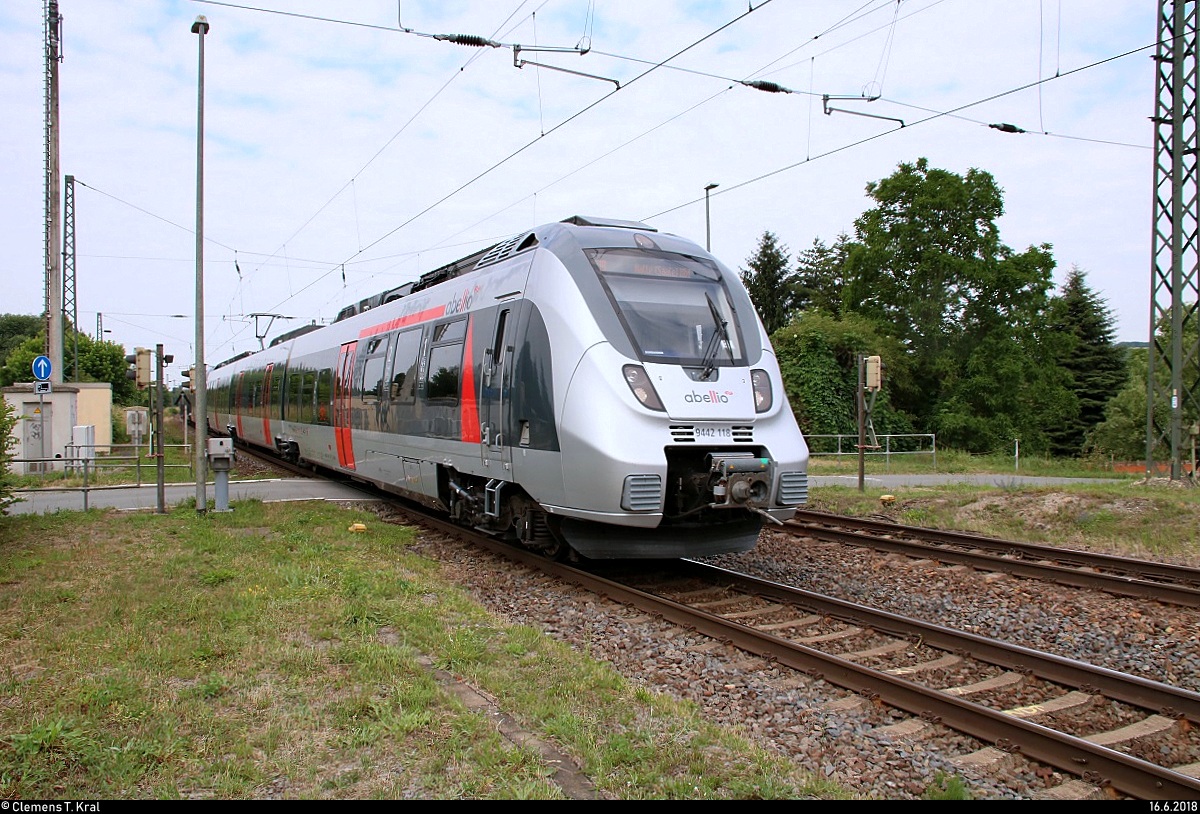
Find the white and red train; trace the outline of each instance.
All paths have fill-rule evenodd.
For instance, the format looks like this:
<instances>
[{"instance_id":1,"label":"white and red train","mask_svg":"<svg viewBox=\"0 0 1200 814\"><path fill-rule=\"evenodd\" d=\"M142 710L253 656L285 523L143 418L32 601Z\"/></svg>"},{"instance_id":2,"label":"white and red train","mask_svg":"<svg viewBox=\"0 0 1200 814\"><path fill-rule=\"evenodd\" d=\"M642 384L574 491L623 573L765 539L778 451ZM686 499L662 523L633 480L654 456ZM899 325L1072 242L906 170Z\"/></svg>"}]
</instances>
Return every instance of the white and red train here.
<instances>
[{"instance_id":1,"label":"white and red train","mask_svg":"<svg viewBox=\"0 0 1200 814\"><path fill-rule=\"evenodd\" d=\"M267 348L214 366L207 379L208 429L295 460L351 476L445 513L458 522L503 536L548 555L599 559L696 557L752 549L764 520L784 522L808 499L808 448L786 398L778 364L758 315L739 277L694 242L634 222L575 217L541 226L424 275L419 280L344 309L335 322L283 334Z\"/></svg>"}]
</instances>

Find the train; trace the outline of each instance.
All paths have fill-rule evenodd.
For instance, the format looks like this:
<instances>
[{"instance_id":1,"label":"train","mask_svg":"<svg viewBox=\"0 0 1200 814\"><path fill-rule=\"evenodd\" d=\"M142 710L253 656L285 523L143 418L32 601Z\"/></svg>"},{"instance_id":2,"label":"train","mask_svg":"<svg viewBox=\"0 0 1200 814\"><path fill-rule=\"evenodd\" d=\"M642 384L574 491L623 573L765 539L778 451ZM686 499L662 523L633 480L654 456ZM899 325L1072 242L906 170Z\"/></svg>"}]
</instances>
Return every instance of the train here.
<instances>
[{"instance_id":1,"label":"train","mask_svg":"<svg viewBox=\"0 0 1200 814\"><path fill-rule=\"evenodd\" d=\"M741 278L696 242L634 221L576 216L530 229L342 309L334 321L285 332L264 347L214 365L205 378L208 432L316 469L336 472L429 508L442 516L553 558L606 560L694 558L749 551L756 545L764 523L783 524L807 501L809 450L787 398L776 355Z\"/></svg>"}]
</instances>

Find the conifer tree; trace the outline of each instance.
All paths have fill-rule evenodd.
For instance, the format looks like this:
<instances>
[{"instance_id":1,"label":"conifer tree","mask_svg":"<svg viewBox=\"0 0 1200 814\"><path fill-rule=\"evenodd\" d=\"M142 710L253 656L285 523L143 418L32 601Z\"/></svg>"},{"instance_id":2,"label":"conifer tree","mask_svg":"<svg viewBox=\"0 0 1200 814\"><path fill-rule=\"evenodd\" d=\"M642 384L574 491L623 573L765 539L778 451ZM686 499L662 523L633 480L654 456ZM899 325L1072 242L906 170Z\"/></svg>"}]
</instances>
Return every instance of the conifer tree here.
<instances>
[{"instance_id":1,"label":"conifer tree","mask_svg":"<svg viewBox=\"0 0 1200 814\"><path fill-rule=\"evenodd\" d=\"M1079 404L1078 414L1051 432L1051 452L1057 455L1075 456L1082 453L1086 436L1105 419L1105 408L1109 401L1126 383L1128 376L1126 351L1114 342L1114 317L1111 310L1087 284L1085 271L1073 265L1058 297L1052 303L1051 327L1069 338L1058 364L1069 373L1072 379L1071 388Z\"/></svg>"},{"instance_id":2,"label":"conifer tree","mask_svg":"<svg viewBox=\"0 0 1200 814\"><path fill-rule=\"evenodd\" d=\"M792 310L792 293L791 280L793 273L789 268L789 256L787 248L781 244L772 232L766 230L760 238L755 254L748 261L749 269L741 269L740 273L767 332L771 334L788 324Z\"/></svg>"}]
</instances>

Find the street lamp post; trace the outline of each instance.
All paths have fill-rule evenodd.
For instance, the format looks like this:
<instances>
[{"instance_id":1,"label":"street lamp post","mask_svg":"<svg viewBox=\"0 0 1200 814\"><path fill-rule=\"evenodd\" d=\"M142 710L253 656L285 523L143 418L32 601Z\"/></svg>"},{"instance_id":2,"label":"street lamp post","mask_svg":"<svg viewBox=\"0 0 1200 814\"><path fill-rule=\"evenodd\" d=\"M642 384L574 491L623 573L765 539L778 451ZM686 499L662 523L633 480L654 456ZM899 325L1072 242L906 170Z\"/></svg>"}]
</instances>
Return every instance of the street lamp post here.
<instances>
[{"instance_id":1,"label":"street lamp post","mask_svg":"<svg viewBox=\"0 0 1200 814\"><path fill-rule=\"evenodd\" d=\"M710 183L704 188L705 196L706 230L706 250L711 251L711 225L709 203L709 195L712 189L716 189L719 185L715 183Z\"/></svg>"},{"instance_id":2,"label":"street lamp post","mask_svg":"<svg viewBox=\"0 0 1200 814\"><path fill-rule=\"evenodd\" d=\"M199 15L191 27L191 32L198 35L199 49L198 78L197 149L196 256L195 351L194 383L196 396L194 416L196 429L195 438L196 507L198 514L207 513L207 461L206 454L207 438L206 369L204 355L203 245L203 167L204 143L204 41L210 27L205 16Z\"/></svg>"}]
</instances>

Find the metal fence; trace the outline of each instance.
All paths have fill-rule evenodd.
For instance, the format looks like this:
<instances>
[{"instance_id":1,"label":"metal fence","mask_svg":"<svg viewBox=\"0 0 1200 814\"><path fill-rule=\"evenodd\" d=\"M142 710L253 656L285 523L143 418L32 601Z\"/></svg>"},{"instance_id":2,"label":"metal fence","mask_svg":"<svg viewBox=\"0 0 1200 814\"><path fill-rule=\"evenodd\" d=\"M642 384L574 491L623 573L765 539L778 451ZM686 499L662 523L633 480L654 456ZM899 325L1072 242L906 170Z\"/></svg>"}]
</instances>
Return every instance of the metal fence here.
<instances>
[{"instance_id":1,"label":"metal fence","mask_svg":"<svg viewBox=\"0 0 1200 814\"><path fill-rule=\"evenodd\" d=\"M930 455L933 469L937 468L936 434L888 434L875 436L875 444L865 446L863 451L864 457L883 458L886 466L890 464L893 456ZM854 434L806 435L812 457L858 458L859 452L859 435Z\"/></svg>"},{"instance_id":2,"label":"metal fence","mask_svg":"<svg viewBox=\"0 0 1200 814\"><path fill-rule=\"evenodd\" d=\"M138 486L143 485L143 472L148 469L154 476L158 468L158 455L137 444L115 444L97 445L67 444L64 449L64 454L50 458L11 458L11 464L24 464L23 470L15 473L21 475L49 475L83 476L86 481L90 473L97 477L107 471L128 470L132 472ZM163 469L186 469L192 471L193 465L190 444L164 445L164 456L166 449L183 449L188 463L172 464L163 463ZM99 449L107 450L102 454Z\"/></svg>"}]
</instances>

